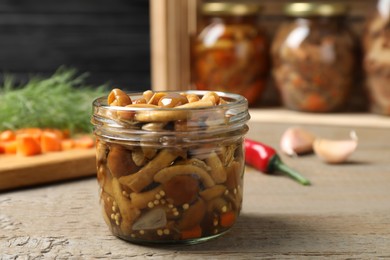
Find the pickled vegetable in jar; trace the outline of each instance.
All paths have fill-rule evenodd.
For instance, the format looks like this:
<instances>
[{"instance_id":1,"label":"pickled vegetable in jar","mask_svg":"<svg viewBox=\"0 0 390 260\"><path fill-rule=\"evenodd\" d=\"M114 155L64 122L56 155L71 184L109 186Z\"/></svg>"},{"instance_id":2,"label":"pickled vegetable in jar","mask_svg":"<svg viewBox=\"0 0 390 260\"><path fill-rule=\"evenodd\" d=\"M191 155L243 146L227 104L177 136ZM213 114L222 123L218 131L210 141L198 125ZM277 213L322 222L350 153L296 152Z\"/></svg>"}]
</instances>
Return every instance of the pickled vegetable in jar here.
<instances>
[{"instance_id":1,"label":"pickled vegetable in jar","mask_svg":"<svg viewBox=\"0 0 390 260\"><path fill-rule=\"evenodd\" d=\"M376 113L389 116L390 114L390 0L379 0L378 2L376 15L370 20L364 33L364 67L366 74L366 84L371 100L371 110Z\"/></svg>"},{"instance_id":2,"label":"pickled vegetable in jar","mask_svg":"<svg viewBox=\"0 0 390 260\"><path fill-rule=\"evenodd\" d=\"M293 3L285 5L285 13L290 19L280 27L275 37L271 50L273 61L273 75L277 87L281 94L283 104L290 109L309 112L334 112L342 109L346 106L349 95L354 82L356 47L354 37L344 22L347 9L345 5L338 3Z\"/></svg>"},{"instance_id":3,"label":"pickled vegetable in jar","mask_svg":"<svg viewBox=\"0 0 390 260\"><path fill-rule=\"evenodd\" d=\"M113 234L128 241L138 243L196 243L220 236L231 228L237 220L242 206L244 163L243 138L248 130L246 123L249 119L247 100L239 95L220 92L189 91L180 93L174 92L151 92L127 94L116 88L108 97L98 98L93 104L94 112L92 120L97 141L97 177L100 188L100 202L104 219Z\"/></svg>"},{"instance_id":4,"label":"pickled vegetable in jar","mask_svg":"<svg viewBox=\"0 0 390 260\"><path fill-rule=\"evenodd\" d=\"M200 20L198 32L192 42L191 51L191 80L194 87L200 90L213 90L237 93L246 97L250 105L253 105L260 100L266 85L269 68L268 42L265 31L258 24L258 14L260 9L259 5L238 3L205 3L202 7L202 14Z\"/></svg>"}]
</instances>

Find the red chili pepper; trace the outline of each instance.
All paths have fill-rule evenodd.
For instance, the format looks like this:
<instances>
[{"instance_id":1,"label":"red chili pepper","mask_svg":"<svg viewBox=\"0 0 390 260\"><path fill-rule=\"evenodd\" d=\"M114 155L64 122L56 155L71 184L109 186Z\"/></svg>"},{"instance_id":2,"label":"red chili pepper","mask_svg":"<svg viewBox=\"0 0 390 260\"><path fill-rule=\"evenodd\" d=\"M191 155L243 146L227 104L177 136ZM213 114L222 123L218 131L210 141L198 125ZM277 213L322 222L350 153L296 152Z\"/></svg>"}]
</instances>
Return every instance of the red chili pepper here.
<instances>
[{"instance_id":1,"label":"red chili pepper","mask_svg":"<svg viewBox=\"0 0 390 260\"><path fill-rule=\"evenodd\" d=\"M245 162L249 165L264 173L272 173L278 171L292 178L297 181L303 185L310 185L310 181L304 177L294 170L290 168L285 164L281 160L275 149L262 143L248 139L245 139Z\"/></svg>"}]
</instances>

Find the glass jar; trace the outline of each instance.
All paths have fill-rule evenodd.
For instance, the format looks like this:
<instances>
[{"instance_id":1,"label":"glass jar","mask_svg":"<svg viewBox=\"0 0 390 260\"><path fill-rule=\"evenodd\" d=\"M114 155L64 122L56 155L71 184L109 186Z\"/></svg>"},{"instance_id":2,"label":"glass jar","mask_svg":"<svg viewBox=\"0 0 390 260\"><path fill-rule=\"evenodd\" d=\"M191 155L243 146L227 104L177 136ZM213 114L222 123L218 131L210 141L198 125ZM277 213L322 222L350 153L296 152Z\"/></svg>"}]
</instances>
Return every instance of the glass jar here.
<instances>
[{"instance_id":1,"label":"glass jar","mask_svg":"<svg viewBox=\"0 0 390 260\"><path fill-rule=\"evenodd\" d=\"M366 74L366 82L367 88L370 94L371 102L371 110L376 113L389 116L390 114L390 0L379 0L378 2L376 15L369 21L364 34L364 67Z\"/></svg>"},{"instance_id":2,"label":"glass jar","mask_svg":"<svg viewBox=\"0 0 390 260\"><path fill-rule=\"evenodd\" d=\"M273 61L273 74L276 85L281 94L283 104L290 109L309 112L334 112L342 109L346 104L354 80L356 48L354 37L344 22L347 9L345 5L337 3L292 3L285 6L285 14L291 19L280 27L275 37L271 50Z\"/></svg>"},{"instance_id":3,"label":"glass jar","mask_svg":"<svg viewBox=\"0 0 390 260\"><path fill-rule=\"evenodd\" d=\"M260 9L259 5L252 4L224 3L205 3L202 7L198 32L191 45L191 81L195 88L202 90L214 90L237 93L247 98L249 105L253 105L259 101L266 86L269 69L269 56L268 52L269 46L267 38L264 30L258 26L258 14Z\"/></svg>"},{"instance_id":4,"label":"glass jar","mask_svg":"<svg viewBox=\"0 0 390 260\"><path fill-rule=\"evenodd\" d=\"M242 203L244 164L243 137L248 130L246 123L249 119L247 100L240 95L216 92L221 100L227 101L216 106L193 106L193 108L165 108L137 105L128 107L108 106L106 97L100 98L94 101L92 122L97 140L97 176L100 187L100 201L105 221L114 235L131 242L140 243L196 243L219 236L227 231L235 222L240 212ZM201 91L187 91L180 94L202 97L207 92ZM129 95L132 101L138 100L144 96L140 93Z\"/></svg>"}]
</instances>

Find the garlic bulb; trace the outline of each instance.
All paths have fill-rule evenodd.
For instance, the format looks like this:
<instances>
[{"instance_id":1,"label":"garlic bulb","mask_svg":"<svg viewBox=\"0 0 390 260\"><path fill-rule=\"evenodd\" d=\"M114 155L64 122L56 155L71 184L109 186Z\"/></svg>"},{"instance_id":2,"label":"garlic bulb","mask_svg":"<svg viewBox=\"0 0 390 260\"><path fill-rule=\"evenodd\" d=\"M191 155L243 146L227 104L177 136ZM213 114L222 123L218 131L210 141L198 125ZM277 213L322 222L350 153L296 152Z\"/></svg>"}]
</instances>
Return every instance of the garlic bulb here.
<instances>
[{"instance_id":1,"label":"garlic bulb","mask_svg":"<svg viewBox=\"0 0 390 260\"><path fill-rule=\"evenodd\" d=\"M300 127L289 127L284 133L281 138L280 143L281 151L290 156L295 156L298 154L308 153L313 151L313 143L315 139L315 135L308 131Z\"/></svg>"},{"instance_id":2,"label":"garlic bulb","mask_svg":"<svg viewBox=\"0 0 390 260\"><path fill-rule=\"evenodd\" d=\"M351 139L347 140L339 140L317 139L315 140L313 146L314 151L317 156L324 161L332 164L341 163L345 162L352 153L356 150L358 143L358 139L356 134L353 130L350 134Z\"/></svg>"}]
</instances>

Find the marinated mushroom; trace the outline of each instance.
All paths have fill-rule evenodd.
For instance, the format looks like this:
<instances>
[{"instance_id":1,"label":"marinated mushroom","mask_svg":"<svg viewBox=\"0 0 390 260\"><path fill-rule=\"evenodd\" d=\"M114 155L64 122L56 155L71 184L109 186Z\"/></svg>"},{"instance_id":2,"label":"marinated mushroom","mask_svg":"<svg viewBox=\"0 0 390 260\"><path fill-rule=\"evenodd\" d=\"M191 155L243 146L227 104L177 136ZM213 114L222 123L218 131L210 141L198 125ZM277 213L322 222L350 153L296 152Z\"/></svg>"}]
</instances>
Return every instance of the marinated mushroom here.
<instances>
[{"instance_id":1,"label":"marinated mushroom","mask_svg":"<svg viewBox=\"0 0 390 260\"><path fill-rule=\"evenodd\" d=\"M162 185L164 190L166 194L167 199L172 201L172 204L176 206L182 205L186 203L191 203L197 198L199 190L199 180L191 176L185 175L179 175L172 178L166 182Z\"/></svg>"},{"instance_id":2,"label":"marinated mushroom","mask_svg":"<svg viewBox=\"0 0 390 260\"><path fill-rule=\"evenodd\" d=\"M133 159L133 152L123 148L122 146L116 145L112 145L108 153L107 158L107 165L110 170L110 171L113 176L118 178L122 176L127 175L131 172L133 172L139 168L136 164Z\"/></svg>"},{"instance_id":3,"label":"marinated mushroom","mask_svg":"<svg viewBox=\"0 0 390 260\"><path fill-rule=\"evenodd\" d=\"M125 106L133 103L131 99L126 93L119 89L113 89L109 94L107 103L112 106Z\"/></svg>"}]
</instances>

